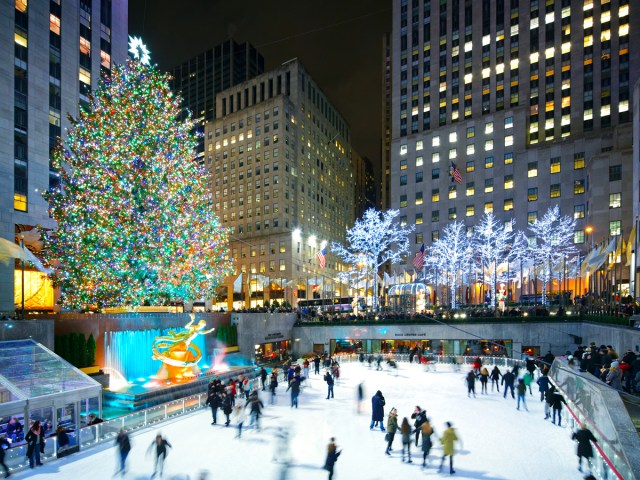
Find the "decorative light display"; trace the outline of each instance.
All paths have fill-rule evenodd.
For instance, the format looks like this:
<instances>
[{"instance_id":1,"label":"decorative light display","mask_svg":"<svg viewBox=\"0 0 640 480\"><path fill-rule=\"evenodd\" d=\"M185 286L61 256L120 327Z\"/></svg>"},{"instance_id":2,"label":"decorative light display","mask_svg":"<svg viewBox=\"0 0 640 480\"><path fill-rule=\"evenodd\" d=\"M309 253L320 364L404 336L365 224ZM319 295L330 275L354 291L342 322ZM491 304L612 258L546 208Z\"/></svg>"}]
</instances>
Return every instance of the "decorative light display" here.
<instances>
[{"instance_id":1,"label":"decorative light display","mask_svg":"<svg viewBox=\"0 0 640 480\"><path fill-rule=\"evenodd\" d=\"M138 60L113 68L111 79L103 81L95 93L87 110L81 109L79 118L72 119L65 146L58 146L53 159L54 167L60 169L61 185L43 195L50 204L50 214L58 223L58 231L46 233L44 253L49 263L55 266L53 279L61 288L61 304L67 307L76 308L164 304L173 300L190 301L201 298L211 298L218 283L232 271L228 257L228 236L213 213L211 193L207 186L207 175L194 159L196 140L191 119L180 121L181 100L169 88L169 77Z\"/></svg>"}]
</instances>

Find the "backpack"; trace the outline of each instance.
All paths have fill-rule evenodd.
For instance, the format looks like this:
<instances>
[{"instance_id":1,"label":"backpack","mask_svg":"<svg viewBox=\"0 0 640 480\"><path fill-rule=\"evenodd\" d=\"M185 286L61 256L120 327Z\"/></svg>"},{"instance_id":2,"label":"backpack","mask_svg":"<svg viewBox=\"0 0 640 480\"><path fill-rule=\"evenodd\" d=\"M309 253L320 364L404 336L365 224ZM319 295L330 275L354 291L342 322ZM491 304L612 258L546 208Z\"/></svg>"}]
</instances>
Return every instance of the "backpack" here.
<instances>
[{"instance_id":1,"label":"backpack","mask_svg":"<svg viewBox=\"0 0 640 480\"><path fill-rule=\"evenodd\" d=\"M422 434L425 435L429 436L433 433L433 429L430 424L428 420L426 420L423 424L421 428L422 430Z\"/></svg>"}]
</instances>

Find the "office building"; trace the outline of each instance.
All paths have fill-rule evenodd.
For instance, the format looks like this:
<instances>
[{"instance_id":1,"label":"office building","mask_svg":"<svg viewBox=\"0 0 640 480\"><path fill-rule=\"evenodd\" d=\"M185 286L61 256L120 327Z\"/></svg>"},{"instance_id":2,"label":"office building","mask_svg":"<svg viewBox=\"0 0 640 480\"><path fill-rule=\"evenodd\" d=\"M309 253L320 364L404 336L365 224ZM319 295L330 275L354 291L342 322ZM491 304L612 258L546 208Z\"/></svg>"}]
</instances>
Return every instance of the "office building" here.
<instances>
[{"instance_id":1,"label":"office building","mask_svg":"<svg viewBox=\"0 0 640 480\"><path fill-rule=\"evenodd\" d=\"M198 141L197 154L200 163L204 155L204 122L214 120L216 113L216 95L220 92L256 76L264 72L264 59L254 46L248 43L237 43L232 40L228 40L207 50L176 67L172 71L173 79L172 88L182 96L184 108L190 112L192 117L198 121L196 131L201 135ZM229 105L232 112L234 105Z\"/></svg>"},{"instance_id":2,"label":"office building","mask_svg":"<svg viewBox=\"0 0 640 480\"><path fill-rule=\"evenodd\" d=\"M368 158L362 156L352 149L352 162L354 177L354 214L356 219L362 217L365 211L371 208L376 208L376 189L373 165L372 161Z\"/></svg>"},{"instance_id":3,"label":"office building","mask_svg":"<svg viewBox=\"0 0 640 480\"><path fill-rule=\"evenodd\" d=\"M277 68L217 94L215 119L205 125L206 165L210 168L215 210L224 226L231 230L230 248L236 269L236 275L242 274L241 281L236 280L236 307L249 306L247 291L251 291L251 306L261 305L268 300L296 304L297 300L346 293L346 287L336 282L336 274L345 268L329 249L332 240L344 242L346 230L354 221L354 182L351 163L351 135L349 126L298 60L291 60ZM221 298L231 307L231 278ZM317 254L327 247L325 268L321 267Z\"/></svg>"},{"instance_id":4,"label":"office building","mask_svg":"<svg viewBox=\"0 0 640 480\"><path fill-rule=\"evenodd\" d=\"M88 103L91 90L95 89L101 75L109 75L114 63L126 62L128 46L127 26L128 18L128 0L0 0L0 75L3 93L0 99L0 236L11 241L17 240L20 235L25 233L27 245L34 235L27 233L37 225L55 229L41 193L58 184L58 174L50 165L50 154L68 125L67 114L77 116L79 104ZM24 296L20 291L22 282L18 270L14 273L14 265L0 264L0 311L10 311L26 297L28 309L50 309L53 305L53 293L46 277L27 268Z\"/></svg>"},{"instance_id":5,"label":"office building","mask_svg":"<svg viewBox=\"0 0 640 480\"><path fill-rule=\"evenodd\" d=\"M591 245L619 235L628 238L633 222L632 91L640 73L640 30L629 27L640 20L640 7L629 0L561 0L557 1L481 0L393 0L392 82L391 206L401 210L402 221L417 225L413 246L435 241L444 225L456 219L472 228L486 212L493 212L500 220L516 219L516 228L521 230L557 203L563 214L573 216L577 222L573 240L584 253ZM460 172L460 182L452 180L450 173L453 166Z\"/></svg>"},{"instance_id":6,"label":"office building","mask_svg":"<svg viewBox=\"0 0 640 480\"><path fill-rule=\"evenodd\" d=\"M392 93L391 83L392 79L391 60L391 33L384 33L382 43L382 96L381 100L382 110L381 121L382 119L381 128L382 135L381 142L381 161L380 168L381 184L380 197L377 203L381 206L382 210L386 210L390 208L390 174L391 168L390 164L391 160L391 115L392 107L391 103Z\"/></svg>"}]
</instances>

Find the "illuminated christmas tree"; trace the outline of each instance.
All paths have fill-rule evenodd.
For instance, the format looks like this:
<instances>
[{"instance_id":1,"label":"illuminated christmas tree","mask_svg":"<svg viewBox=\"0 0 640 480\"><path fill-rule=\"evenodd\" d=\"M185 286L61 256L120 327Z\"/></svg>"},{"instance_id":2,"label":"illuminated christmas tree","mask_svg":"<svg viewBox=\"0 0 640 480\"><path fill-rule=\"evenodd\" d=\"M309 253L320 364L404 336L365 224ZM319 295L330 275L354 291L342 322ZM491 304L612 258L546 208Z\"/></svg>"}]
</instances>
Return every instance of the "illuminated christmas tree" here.
<instances>
[{"instance_id":1,"label":"illuminated christmas tree","mask_svg":"<svg viewBox=\"0 0 640 480\"><path fill-rule=\"evenodd\" d=\"M104 80L96 91L87 110L81 110L78 119L72 119L65 145L58 148L54 156L54 166L60 170L61 186L46 193L52 217L59 223L57 231L46 234L44 251L50 264L55 266L54 280L61 288L61 304L66 307L75 308L163 304L175 300L191 301L200 298L211 298L218 283L230 273L227 234L213 213L211 193L207 186L207 175L194 159L196 142L192 120L180 121L181 98L173 94L169 86L169 76L142 62L147 58L141 55L135 60L114 68L110 80Z\"/></svg>"}]
</instances>

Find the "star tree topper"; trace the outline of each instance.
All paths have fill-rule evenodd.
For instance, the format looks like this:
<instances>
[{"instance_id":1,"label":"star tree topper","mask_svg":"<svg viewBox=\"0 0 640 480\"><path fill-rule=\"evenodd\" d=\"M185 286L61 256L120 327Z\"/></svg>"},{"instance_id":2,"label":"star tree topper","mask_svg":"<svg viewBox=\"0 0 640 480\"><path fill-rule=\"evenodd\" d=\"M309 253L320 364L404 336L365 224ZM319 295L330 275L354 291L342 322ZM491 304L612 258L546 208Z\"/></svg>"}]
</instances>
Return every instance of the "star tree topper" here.
<instances>
[{"instance_id":1,"label":"star tree topper","mask_svg":"<svg viewBox=\"0 0 640 480\"><path fill-rule=\"evenodd\" d=\"M129 52L133 55L134 59L138 60L145 65L149 65L150 59L150 52L140 37L135 37L129 36Z\"/></svg>"}]
</instances>

